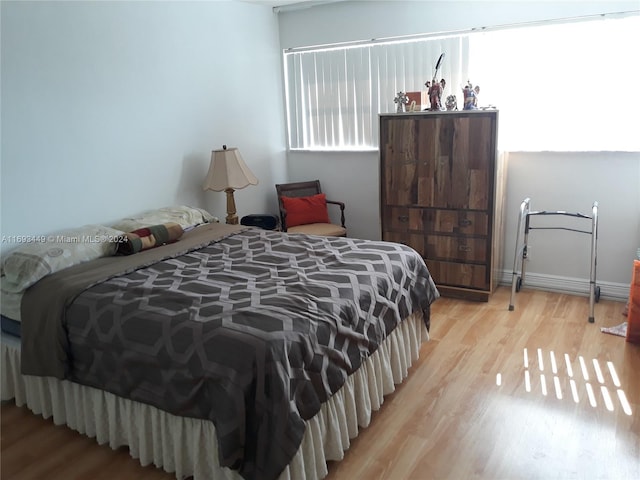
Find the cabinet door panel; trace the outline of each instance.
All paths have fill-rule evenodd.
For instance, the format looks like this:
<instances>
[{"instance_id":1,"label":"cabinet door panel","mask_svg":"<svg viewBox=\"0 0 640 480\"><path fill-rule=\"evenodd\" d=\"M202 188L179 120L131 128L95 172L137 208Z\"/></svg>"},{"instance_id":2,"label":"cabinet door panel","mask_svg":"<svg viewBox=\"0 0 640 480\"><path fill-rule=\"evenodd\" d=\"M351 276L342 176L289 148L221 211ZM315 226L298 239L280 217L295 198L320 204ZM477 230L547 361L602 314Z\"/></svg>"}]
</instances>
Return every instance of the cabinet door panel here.
<instances>
[{"instance_id":1,"label":"cabinet door panel","mask_svg":"<svg viewBox=\"0 0 640 480\"><path fill-rule=\"evenodd\" d=\"M469 145L470 120L466 117L461 118L454 118L450 120L451 125L448 134L451 138L450 140L452 144L451 153L451 159L453 166L451 173L452 195L452 200L445 206L453 208L471 208L471 196L472 176L474 176L474 170L470 165L470 149L474 147Z\"/></svg>"},{"instance_id":2,"label":"cabinet door panel","mask_svg":"<svg viewBox=\"0 0 640 480\"><path fill-rule=\"evenodd\" d=\"M495 123L492 116L480 116L473 120L467 134L466 142L468 146L466 153L468 159L469 177L468 206L472 209L489 209L491 202L490 194L493 190L492 180L494 176L496 146L495 141Z\"/></svg>"},{"instance_id":3,"label":"cabinet door panel","mask_svg":"<svg viewBox=\"0 0 640 480\"><path fill-rule=\"evenodd\" d=\"M476 118L470 119L472 122L471 128L469 129L467 143L468 141L469 168L477 170L490 170L494 163L495 149L496 149L495 140L495 120L493 116L485 115L481 115Z\"/></svg>"},{"instance_id":4,"label":"cabinet door panel","mask_svg":"<svg viewBox=\"0 0 640 480\"><path fill-rule=\"evenodd\" d=\"M387 204L396 205L408 205L415 204L417 200L417 156L418 144L416 140L416 135L418 124L416 120L407 119L403 121L394 120L385 122L382 127L381 136L383 143L385 162L384 160L383 196L382 201Z\"/></svg>"},{"instance_id":5,"label":"cabinet door panel","mask_svg":"<svg viewBox=\"0 0 640 480\"><path fill-rule=\"evenodd\" d=\"M494 146L490 136L482 137L486 131L491 129L491 118L480 117L476 118L451 116L436 118L423 118L418 120L417 131L413 131L418 141L417 160L417 198L414 204L439 208L452 208L486 210L489 206L489 197L491 173L490 169Z\"/></svg>"},{"instance_id":6,"label":"cabinet door panel","mask_svg":"<svg viewBox=\"0 0 640 480\"><path fill-rule=\"evenodd\" d=\"M421 118L418 122L417 140L418 150L418 201L417 205L434 207L445 205L450 194L449 182L450 156L440 145L440 132L442 128L442 118L433 117L427 121Z\"/></svg>"}]
</instances>

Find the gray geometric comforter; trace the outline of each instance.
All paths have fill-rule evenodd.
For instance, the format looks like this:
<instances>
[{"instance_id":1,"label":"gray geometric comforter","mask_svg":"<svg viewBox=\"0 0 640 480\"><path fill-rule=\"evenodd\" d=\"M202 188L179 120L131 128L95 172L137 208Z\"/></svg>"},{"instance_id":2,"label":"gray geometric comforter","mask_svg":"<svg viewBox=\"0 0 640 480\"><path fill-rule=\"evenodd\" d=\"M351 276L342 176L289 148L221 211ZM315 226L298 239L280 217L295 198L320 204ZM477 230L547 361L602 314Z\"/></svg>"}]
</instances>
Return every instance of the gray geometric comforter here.
<instances>
[{"instance_id":1,"label":"gray geometric comforter","mask_svg":"<svg viewBox=\"0 0 640 480\"><path fill-rule=\"evenodd\" d=\"M215 423L222 465L238 470L245 479L275 479L296 453L304 433L304 424L380 344L402 319L420 309L429 327L429 306L439 295L421 257L408 247L398 244L343 238L301 236L251 229L232 235L203 248L107 280L82 292L67 310L66 323L73 366L69 379L161 408L176 415L206 419Z\"/></svg>"}]
</instances>

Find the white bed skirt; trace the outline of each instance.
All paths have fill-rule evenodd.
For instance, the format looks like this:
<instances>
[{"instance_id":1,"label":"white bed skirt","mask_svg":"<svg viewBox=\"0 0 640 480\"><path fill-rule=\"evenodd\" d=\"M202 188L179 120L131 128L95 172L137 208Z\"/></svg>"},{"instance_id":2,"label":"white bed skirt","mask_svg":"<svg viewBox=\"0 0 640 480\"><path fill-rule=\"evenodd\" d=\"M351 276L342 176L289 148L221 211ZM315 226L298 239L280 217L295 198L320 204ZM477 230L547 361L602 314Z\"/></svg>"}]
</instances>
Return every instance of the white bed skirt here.
<instances>
[{"instance_id":1,"label":"white bed skirt","mask_svg":"<svg viewBox=\"0 0 640 480\"><path fill-rule=\"evenodd\" d=\"M194 480L242 479L237 472L219 466L214 425L209 421L174 416L152 406L125 399L98 389L48 377L23 376L20 372L20 350L19 339L3 334L1 356L1 397L3 401L13 399L18 406L26 405L33 412L46 418L53 417L54 424L65 425L114 449L125 445L129 447L130 454L144 465L152 464L176 475L179 480L193 475ZM368 426L373 411L380 409L384 396L394 391L396 386L406 378L410 366L418 357L421 344L429 338L420 312L408 318L388 337L382 345L347 381L343 387L324 404L318 414L306 422L306 429L300 449L290 464L280 476L280 480L310 480L321 479L327 475L327 460L341 460L359 429Z\"/></svg>"}]
</instances>

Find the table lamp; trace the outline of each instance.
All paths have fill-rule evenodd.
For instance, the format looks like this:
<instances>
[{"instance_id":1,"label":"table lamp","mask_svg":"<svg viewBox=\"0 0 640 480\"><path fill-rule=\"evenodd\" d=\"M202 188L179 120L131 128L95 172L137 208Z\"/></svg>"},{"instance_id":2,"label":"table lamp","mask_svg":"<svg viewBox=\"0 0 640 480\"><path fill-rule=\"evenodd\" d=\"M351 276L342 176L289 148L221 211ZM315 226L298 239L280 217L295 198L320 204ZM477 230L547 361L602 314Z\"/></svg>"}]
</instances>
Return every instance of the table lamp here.
<instances>
[{"instance_id":1,"label":"table lamp","mask_svg":"<svg viewBox=\"0 0 640 480\"><path fill-rule=\"evenodd\" d=\"M227 209L226 224L238 224L238 217L236 213L236 209L234 197L234 190L241 189L249 185L258 185L258 180L245 163L242 158L237 148L228 148L223 144L223 149L212 151L211 163L202 190L225 191L227 196Z\"/></svg>"}]
</instances>

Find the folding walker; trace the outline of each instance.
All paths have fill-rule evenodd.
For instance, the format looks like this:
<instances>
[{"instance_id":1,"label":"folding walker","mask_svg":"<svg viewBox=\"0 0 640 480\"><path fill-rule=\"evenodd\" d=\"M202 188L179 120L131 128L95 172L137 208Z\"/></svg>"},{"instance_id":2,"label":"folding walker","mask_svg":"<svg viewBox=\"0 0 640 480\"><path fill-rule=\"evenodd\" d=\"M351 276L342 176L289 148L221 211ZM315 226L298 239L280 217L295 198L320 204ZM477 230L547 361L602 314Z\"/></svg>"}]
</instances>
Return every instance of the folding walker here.
<instances>
[{"instance_id":1,"label":"folding walker","mask_svg":"<svg viewBox=\"0 0 640 480\"><path fill-rule=\"evenodd\" d=\"M589 294L589 303L590 311L588 320L591 324L595 321L594 314L594 303L599 302L600 296L600 287L596 286L597 245L598 205L597 201L593 203L591 216L586 215L579 213L571 213L564 211L530 211L530 198L526 198L521 204L517 230L515 250L509 311L514 311L514 301L515 293L520 291L525 279L525 261L528 255L528 241L529 231L535 229L558 230L565 230L588 234L592 235L591 250ZM532 227L530 221L531 216L544 215L567 216L583 219L591 219L591 231L580 230L571 228L561 227ZM520 246L520 239L522 232L522 226L524 220L524 243ZM518 273L517 269L519 259L521 267L521 273Z\"/></svg>"}]
</instances>

